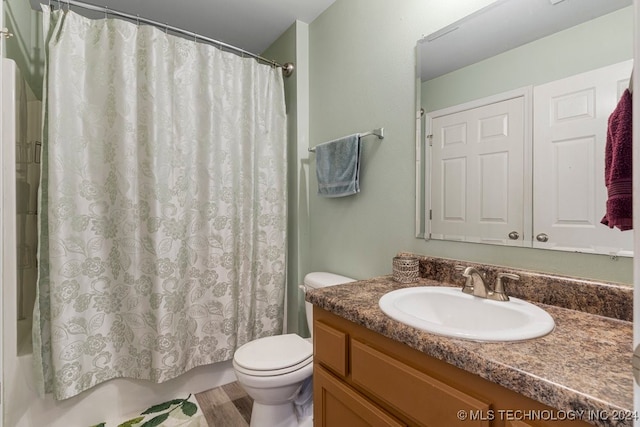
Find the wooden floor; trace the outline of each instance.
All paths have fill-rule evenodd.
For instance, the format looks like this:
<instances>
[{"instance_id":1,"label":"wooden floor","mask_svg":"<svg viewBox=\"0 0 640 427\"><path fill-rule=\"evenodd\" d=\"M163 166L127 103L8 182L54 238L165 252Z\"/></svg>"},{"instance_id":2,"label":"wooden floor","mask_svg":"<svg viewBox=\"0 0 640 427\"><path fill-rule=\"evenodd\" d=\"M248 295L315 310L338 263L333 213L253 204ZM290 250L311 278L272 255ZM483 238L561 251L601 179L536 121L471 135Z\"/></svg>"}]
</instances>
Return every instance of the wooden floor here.
<instances>
[{"instance_id":1,"label":"wooden floor","mask_svg":"<svg viewBox=\"0 0 640 427\"><path fill-rule=\"evenodd\" d=\"M196 394L196 398L200 407L204 414L209 427L248 427L249 425L253 401L244 391L236 381L229 384L200 393Z\"/></svg>"}]
</instances>

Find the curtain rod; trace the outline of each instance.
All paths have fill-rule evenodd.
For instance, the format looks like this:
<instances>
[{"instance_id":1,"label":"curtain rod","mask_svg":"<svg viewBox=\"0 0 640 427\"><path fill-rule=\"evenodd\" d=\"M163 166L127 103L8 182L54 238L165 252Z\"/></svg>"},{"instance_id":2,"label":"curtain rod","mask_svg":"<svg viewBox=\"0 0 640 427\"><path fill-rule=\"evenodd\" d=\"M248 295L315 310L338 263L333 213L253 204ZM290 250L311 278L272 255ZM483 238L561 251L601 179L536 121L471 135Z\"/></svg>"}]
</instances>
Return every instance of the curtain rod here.
<instances>
[{"instance_id":1,"label":"curtain rod","mask_svg":"<svg viewBox=\"0 0 640 427\"><path fill-rule=\"evenodd\" d=\"M166 23L162 23L146 18L141 17L138 15L133 15L103 6L98 6L93 4L75 0L48 0L49 6L54 2L58 3L61 9L66 3L68 11L72 5L78 7L85 9L105 13L105 15L112 15L128 19L139 23L143 23L147 24L176 33L193 37L195 40L199 40L231 50L242 55L246 55L255 59L272 65L276 67L282 68L284 77L289 77L293 72L294 68L294 64L289 62L284 64L281 64L275 61L247 51L243 49L214 39L199 35L197 33L171 26Z\"/></svg>"}]
</instances>

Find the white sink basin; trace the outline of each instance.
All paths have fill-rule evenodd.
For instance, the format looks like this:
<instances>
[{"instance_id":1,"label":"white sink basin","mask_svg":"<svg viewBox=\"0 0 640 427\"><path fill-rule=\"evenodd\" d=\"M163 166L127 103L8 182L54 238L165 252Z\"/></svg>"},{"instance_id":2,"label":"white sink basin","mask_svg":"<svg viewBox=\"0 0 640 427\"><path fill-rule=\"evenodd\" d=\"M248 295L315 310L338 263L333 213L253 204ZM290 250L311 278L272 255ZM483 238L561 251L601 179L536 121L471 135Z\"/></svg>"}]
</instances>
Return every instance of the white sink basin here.
<instances>
[{"instance_id":1,"label":"white sink basin","mask_svg":"<svg viewBox=\"0 0 640 427\"><path fill-rule=\"evenodd\" d=\"M410 287L388 292L379 301L379 306L386 315L402 323L424 331L449 337L479 341L514 341L530 339L546 335L554 329L555 324L553 318L545 311L537 306L523 300L511 297L509 301L495 301L477 297L462 292L460 287L448 287L429 286L425 287Z\"/></svg>"}]
</instances>

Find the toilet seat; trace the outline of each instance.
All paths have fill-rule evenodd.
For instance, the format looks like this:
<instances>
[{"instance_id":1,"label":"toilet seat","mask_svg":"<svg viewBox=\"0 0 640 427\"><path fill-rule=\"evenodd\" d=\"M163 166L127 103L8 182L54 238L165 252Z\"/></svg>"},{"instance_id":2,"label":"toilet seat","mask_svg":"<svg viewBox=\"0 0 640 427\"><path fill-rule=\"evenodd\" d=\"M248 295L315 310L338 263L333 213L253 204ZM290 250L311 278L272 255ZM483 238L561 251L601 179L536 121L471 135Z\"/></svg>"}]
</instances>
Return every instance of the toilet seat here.
<instances>
[{"instance_id":1,"label":"toilet seat","mask_svg":"<svg viewBox=\"0 0 640 427\"><path fill-rule=\"evenodd\" d=\"M313 347L310 342L295 334L287 334L276 336L266 337L249 342L240 347L235 353L233 362L235 369L247 375L258 376L273 376L282 375L299 370L312 363L313 357Z\"/></svg>"}]
</instances>

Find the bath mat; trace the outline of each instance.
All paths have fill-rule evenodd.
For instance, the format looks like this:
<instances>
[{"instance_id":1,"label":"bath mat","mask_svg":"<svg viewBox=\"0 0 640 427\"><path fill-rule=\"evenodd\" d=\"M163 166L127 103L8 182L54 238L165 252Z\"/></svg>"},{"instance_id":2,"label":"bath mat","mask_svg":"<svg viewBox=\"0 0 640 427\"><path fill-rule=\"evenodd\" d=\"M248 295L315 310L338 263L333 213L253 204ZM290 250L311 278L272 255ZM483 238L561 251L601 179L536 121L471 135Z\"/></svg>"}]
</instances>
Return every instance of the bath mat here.
<instances>
[{"instance_id":1,"label":"bath mat","mask_svg":"<svg viewBox=\"0 0 640 427\"><path fill-rule=\"evenodd\" d=\"M196 398L191 394L185 399L176 399L155 405L140 413L140 415L127 420L117 425L117 427L207 427L208 425L202 411L198 405ZM116 424L106 423L104 422L91 427L116 427Z\"/></svg>"}]
</instances>

